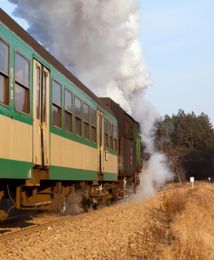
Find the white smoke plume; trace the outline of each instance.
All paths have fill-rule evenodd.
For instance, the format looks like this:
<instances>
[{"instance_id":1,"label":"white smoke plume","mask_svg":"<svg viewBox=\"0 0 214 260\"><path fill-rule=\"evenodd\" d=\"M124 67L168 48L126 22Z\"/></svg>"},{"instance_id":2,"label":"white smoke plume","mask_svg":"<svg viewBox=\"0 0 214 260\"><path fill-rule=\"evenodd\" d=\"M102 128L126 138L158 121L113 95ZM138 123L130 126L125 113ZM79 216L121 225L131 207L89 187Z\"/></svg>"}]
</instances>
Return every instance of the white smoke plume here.
<instances>
[{"instance_id":1,"label":"white smoke plume","mask_svg":"<svg viewBox=\"0 0 214 260\"><path fill-rule=\"evenodd\" d=\"M141 182L144 183L143 187L139 189L138 195L138 199L140 197L146 198L154 194L158 190L163 187L166 181L170 181L173 179L173 175L169 167L168 160L168 159L163 153L155 152L153 152L150 159L148 162L141 177Z\"/></svg>"},{"instance_id":2,"label":"white smoke plume","mask_svg":"<svg viewBox=\"0 0 214 260\"><path fill-rule=\"evenodd\" d=\"M109 96L129 113L133 115L142 125L143 138L146 142L149 151L153 153L154 149L152 144L151 131L154 122L158 115L152 111L145 101L143 97L145 90L151 83L144 60L141 44L139 41L140 27L140 1L138 0L76 0L45 0L8 0L17 5L14 14L28 21L29 26L28 31L66 66L84 83L99 96ZM156 168L154 169L154 180L156 177ZM166 179L164 174L162 180Z\"/></svg>"},{"instance_id":3,"label":"white smoke plume","mask_svg":"<svg viewBox=\"0 0 214 260\"><path fill-rule=\"evenodd\" d=\"M129 100L140 90L144 90L150 83L148 73L143 58L141 46L138 40L140 19L139 6L139 1L135 0L107 0L109 1L101 0L58 0L54 1L50 0L11 0L9 1L18 5L14 14L27 20L29 24L28 31L77 76L99 96L110 96L131 114L132 110Z\"/></svg>"},{"instance_id":4,"label":"white smoke plume","mask_svg":"<svg viewBox=\"0 0 214 260\"><path fill-rule=\"evenodd\" d=\"M159 115L155 109L150 103L145 100L144 99L142 104L142 96L137 96L134 100L135 104L137 108L133 112L134 117L137 118L141 125L142 133L142 138L144 142L146 147L145 152L152 154L149 160L144 162L143 172L140 176L140 180L141 184L137 191L136 199L146 198L154 194L158 190L163 187L166 182L172 180L174 175L171 171L169 166L169 162L167 156L160 152L156 151L154 144L154 130L155 130L154 126L157 119L161 119Z\"/></svg>"}]
</instances>

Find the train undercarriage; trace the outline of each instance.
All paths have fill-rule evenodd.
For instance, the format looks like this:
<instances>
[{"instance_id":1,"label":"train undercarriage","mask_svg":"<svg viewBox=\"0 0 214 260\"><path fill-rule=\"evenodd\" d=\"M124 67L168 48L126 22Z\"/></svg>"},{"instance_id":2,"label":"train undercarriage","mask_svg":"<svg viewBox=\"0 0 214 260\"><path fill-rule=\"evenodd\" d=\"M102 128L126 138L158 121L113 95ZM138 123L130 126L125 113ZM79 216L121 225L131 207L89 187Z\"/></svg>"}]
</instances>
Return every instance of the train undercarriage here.
<instances>
[{"instance_id":1,"label":"train undercarriage","mask_svg":"<svg viewBox=\"0 0 214 260\"><path fill-rule=\"evenodd\" d=\"M65 213L67 205L66 201L70 195L76 193L81 194L81 207L87 212L90 207L97 209L98 204L105 202L106 206L110 204L112 200L123 198L128 196L128 188L132 186L135 191L135 185L133 185L133 180L128 180L124 178L116 182L80 181L52 181L48 180L48 170L34 169L33 173L33 178L29 180L8 180L1 181L0 190L0 221L5 220L12 209L31 210L44 210L57 211L61 213Z\"/></svg>"}]
</instances>

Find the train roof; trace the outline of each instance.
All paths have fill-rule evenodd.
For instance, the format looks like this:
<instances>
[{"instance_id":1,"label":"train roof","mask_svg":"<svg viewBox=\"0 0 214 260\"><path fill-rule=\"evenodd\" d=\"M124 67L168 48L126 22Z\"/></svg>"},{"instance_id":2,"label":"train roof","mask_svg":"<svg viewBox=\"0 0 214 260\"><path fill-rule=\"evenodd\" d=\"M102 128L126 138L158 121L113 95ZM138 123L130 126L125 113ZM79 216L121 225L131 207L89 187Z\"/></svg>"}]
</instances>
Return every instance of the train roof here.
<instances>
[{"instance_id":1,"label":"train roof","mask_svg":"<svg viewBox=\"0 0 214 260\"><path fill-rule=\"evenodd\" d=\"M17 35L25 42L31 47L42 57L49 63L52 65L60 72L72 82L80 89L99 104L101 106L115 117L115 115L112 110L107 107L102 101L100 98L99 98L88 88L76 77L60 62L41 45L26 31L19 25L7 14L0 7L0 21L4 24Z\"/></svg>"},{"instance_id":2,"label":"train roof","mask_svg":"<svg viewBox=\"0 0 214 260\"><path fill-rule=\"evenodd\" d=\"M120 105L110 98L108 97L100 97L101 100L105 102L106 101L108 101L114 104L114 107L118 110L122 111L127 116L134 122L139 125L140 125L138 121L137 121L124 110ZM114 113L114 110L113 111Z\"/></svg>"}]
</instances>

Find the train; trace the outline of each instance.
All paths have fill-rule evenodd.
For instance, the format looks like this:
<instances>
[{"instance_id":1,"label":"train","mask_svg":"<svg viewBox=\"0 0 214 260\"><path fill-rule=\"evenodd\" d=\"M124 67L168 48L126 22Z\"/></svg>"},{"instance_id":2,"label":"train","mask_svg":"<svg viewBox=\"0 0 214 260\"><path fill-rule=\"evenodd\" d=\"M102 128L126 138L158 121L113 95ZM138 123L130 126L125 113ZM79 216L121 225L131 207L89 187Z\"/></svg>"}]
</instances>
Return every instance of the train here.
<instances>
[{"instance_id":1,"label":"train","mask_svg":"<svg viewBox=\"0 0 214 260\"><path fill-rule=\"evenodd\" d=\"M87 211L91 205L95 210L100 200L110 201L124 196L127 184L135 191L138 184L143 162L142 153L142 141L139 123L109 97L98 97L8 15L0 8L0 157L0 219L5 219L12 208L27 210L56 210L65 211L67 198L77 190L81 192L83 208Z\"/></svg>"}]
</instances>

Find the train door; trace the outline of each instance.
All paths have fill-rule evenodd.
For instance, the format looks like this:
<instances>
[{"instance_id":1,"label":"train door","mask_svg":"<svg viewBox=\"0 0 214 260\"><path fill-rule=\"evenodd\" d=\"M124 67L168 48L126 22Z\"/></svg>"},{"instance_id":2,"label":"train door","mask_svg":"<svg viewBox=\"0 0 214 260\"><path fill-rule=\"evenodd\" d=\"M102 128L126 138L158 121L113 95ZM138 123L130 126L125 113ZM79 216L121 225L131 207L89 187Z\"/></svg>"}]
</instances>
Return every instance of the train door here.
<instances>
[{"instance_id":1,"label":"train door","mask_svg":"<svg viewBox=\"0 0 214 260\"><path fill-rule=\"evenodd\" d=\"M97 135L98 141L97 139L98 147L98 171L100 176L99 177L100 181L102 179L101 177L103 176L104 168L104 120L103 113L99 111L97 111L97 131L98 129Z\"/></svg>"},{"instance_id":2,"label":"train door","mask_svg":"<svg viewBox=\"0 0 214 260\"><path fill-rule=\"evenodd\" d=\"M33 91L34 95L33 102L33 164L44 167L49 165L49 71L40 63L36 60L34 60L33 79Z\"/></svg>"}]
</instances>

